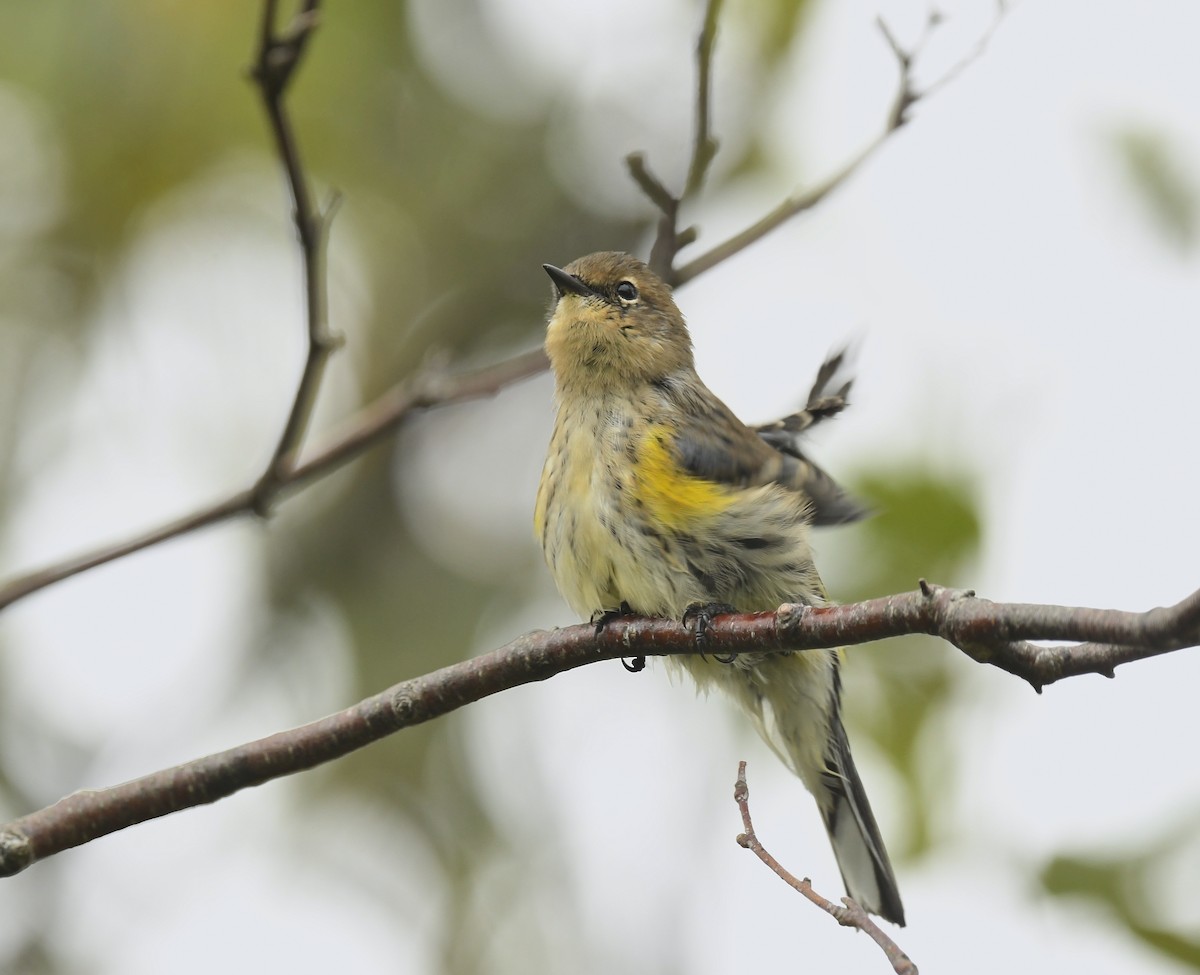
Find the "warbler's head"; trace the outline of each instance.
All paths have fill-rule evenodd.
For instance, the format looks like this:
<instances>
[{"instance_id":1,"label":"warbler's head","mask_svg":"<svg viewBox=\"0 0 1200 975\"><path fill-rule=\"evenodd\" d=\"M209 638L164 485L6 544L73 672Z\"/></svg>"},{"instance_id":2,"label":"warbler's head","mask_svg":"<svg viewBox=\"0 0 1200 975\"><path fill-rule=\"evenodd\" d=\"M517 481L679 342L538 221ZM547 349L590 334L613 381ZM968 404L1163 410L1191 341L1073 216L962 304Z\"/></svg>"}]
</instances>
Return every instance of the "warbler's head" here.
<instances>
[{"instance_id":1,"label":"warbler's head","mask_svg":"<svg viewBox=\"0 0 1200 975\"><path fill-rule=\"evenodd\" d=\"M692 344L682 316L674 302L668 285L643 262L622 252L600 252L577 259L563 268L543 265L554 283L556 299L547 328L546 348L560 388L600 389L631 386L662 378L681 369L693 369Z\"/></svg>"}]
</instances>

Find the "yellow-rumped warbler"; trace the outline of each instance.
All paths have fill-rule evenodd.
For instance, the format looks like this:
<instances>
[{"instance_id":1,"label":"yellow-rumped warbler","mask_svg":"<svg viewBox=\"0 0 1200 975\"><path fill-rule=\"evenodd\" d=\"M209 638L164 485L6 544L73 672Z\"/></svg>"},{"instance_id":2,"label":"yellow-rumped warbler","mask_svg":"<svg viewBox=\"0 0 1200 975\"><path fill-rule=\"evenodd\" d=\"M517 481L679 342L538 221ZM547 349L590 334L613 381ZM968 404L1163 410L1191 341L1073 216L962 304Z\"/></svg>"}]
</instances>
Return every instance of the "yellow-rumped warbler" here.
<instances>
[{"instance_id":1,"label":"yellow-rumped warbler","mask_svg":"<svg viewBox=\"0 0 1200 975\"><path fill-rule=\"evenodd\" d=\"M574 610L597 621L622 612L705 621L726 607L748 612L772 609L788 601L821 606L828 597L809 550L810 525L851 520L862 513L831 479L790 444L785 423L755 431L743 424L702 382L695 371L690 336L668 286L642 262L624 253L603 252L581 258L561 269L545 264L557 293L545 344L555 374L557 415L537 496L535 530L560 591ZM696 655L671 657L669 662L690 672L700 689L721 688L749 714L762 737L815 796L849 894L864 908L900 925L905 918L892 869L851 754L840 714L840 650L742 654L729 664Z\"/></svg>"}]
</instances>

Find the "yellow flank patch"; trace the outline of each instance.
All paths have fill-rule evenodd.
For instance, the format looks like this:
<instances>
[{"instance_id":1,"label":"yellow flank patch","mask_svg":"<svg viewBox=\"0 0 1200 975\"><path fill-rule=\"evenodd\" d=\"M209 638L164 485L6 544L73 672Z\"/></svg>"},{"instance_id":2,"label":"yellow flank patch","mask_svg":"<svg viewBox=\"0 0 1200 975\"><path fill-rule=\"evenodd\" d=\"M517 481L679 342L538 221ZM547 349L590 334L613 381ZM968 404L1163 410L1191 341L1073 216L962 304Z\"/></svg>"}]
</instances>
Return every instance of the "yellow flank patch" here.
<instances>
[{"instance_id":1,"label":"yellow flank patch","mask_svg":"<svg viewBox=\"0 0 1200 975\"><path fill-rule=\"evenodd\" d=\"M687 530L727 509L735 500L735 489L695 476L680 466L670 447L670 434L667 426L657 425L648 428L639 444L636 485L634 495L645 507L651 524L659 525L668 530Z\"/></svg>"}]
</instances>

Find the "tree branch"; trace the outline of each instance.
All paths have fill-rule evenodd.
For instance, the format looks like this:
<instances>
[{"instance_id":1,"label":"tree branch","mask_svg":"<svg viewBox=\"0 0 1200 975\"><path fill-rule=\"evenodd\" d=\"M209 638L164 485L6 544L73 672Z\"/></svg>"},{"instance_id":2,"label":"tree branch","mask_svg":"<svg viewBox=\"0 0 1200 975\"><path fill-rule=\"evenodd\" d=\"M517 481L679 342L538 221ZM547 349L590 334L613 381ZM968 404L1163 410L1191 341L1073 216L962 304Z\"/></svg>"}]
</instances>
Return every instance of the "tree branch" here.
<instances>
[{"instance_id":1,"label":"tree branch","mask_svg":"<svg viewBox=\"0 0 1200 975\"><path fill-rule=\"evenodd\" d=\"M712 61L723 0L708 0L700 33L696 44L697 74L695 105L695 129L692 152L684 190L679 196L672 194L659 179L650 172L643 152L633 152L625 158L631 177L660 212L656 234L648 260L649 266L666 281L672 282L675 255L684 247L696 240L697 228L678 229L678 215L681 204L701 191L709 168L718 151L719 141L712 135L711 116Z\"/></svg>"},{"instance_id":2,"label":"tree branch","mask_svg":"<svg viewBox=\"0 0 1200 975\"><path fill-rule=\"evenodd\" d=\"M316 211L300 157L298 145L283 98L319 21L319 0L305 0L287 28L277 33L275 26L278 0L264 0L258 56L250 73L259 89L277 151L284 168L293 202L293 214L303 260L308 350L300 379L286 423L264 472L251 491L251 507L256 514L266 515L279 489L287 482L290 461L303 440L329 356L343 341L328 330L324 253L329 229L339 199L335 195L323 212Z\"/></svg>"},{"instance_id":3,"label":"tree branch","mask_svg":"<svg viewBox=\"0 0 1200 975\"><path fill-rule=\"evenodd\" d=\"M673 287L679 287L713 268L763 238L782 224L803 212L816 206L851 177L884 144L895 129L887 128L840 170L815 187L792 194L753 224L672 272L670 278Z\"/></svg>"},{"instance_id":4,"label":"tree branch","mask_svg":"<svg viewBox=\"0 0 1200 975\"><path fill-rule=\"evenodd\" d=\"M918 968L905 953L888 937L859 905L849 897L842 898L844 906L839 907L815 891L809 878L798 879L778 862L763 846L754 829L749 808L749 790L746 778L746 761L740 761L733 795L741 814L744 830L737 838L738 844L752 852L778 876L814 904L833 917L842 925L863 931L883 950L897 975L918 975Z\"/></svg>"},{"instance_id":5,"label":"tree branch","mask_svg":"<svg viewBox=\"0 0 1200 975\"><path fill-rule=\"evenodd\" d=\"M617 618L598 631L592 624L529 633L494 651L402 683L327 718L107 789L81 792L0 827L0 876L11 875L46 857L138 823L217 800L241 790L333 760L406 727L430 720L484 697L598 661L638 655L699 653L692 631L669 619ZM992 603L965 591L923 584L917 591L839 606L783 605L777 611L716 616L707 629L704 651L717 657L737 653L837 647L912 634L933 634L955 645L974 659L1022 677L1036 689L1064 678L1093 672L1111 677L1117 665L1200 644L1200 589L1173 606L1140 613L1029 604ZM1035 646L1037 640L1082 640L1074 646Z\"/></svg>"},{"instance_id":6,"label":"tree branch","mask_svg":"<svg viewBox=\"0 0 1200 975\"><path fill-rule=\"evenodd\" d=\"M264 0L256 59L249 73L259 89L277 153L282 164L293 201L293 216L302 253L308 347L304 368L285 425L265 469L252 487L232 494L205 507L117 543L109 544L14 578L0 588L0 611L34 592L88 570L174 538L242 514L267 515L280 490L302 479L295 466L328 357L342 341L328 331L324 263L324 248L337 197L319 214L314 205L290 119L282 102L319 20L319 0L305 0L286 28L276 31L278 0Z\"/></svg>"},{"instance_id":7,"label":"tree branch","mask_svg":"<svg viewBox=\"0 0 1200 975\"><path fill-rule=\"evenodd\" d=\"M723 0L708 0L703 24L696 47L697 67L697 87L695 103L695 129L693 150L683 197L688 198L698 193L703 186L709 168L719 149L719 142L711 133L711 118L712 62Z\"/></svg>"},{"instance_id":8,"label":"tree branch","mask_svg":"<svg viewBox=\"0 0 1200 975\"><path fill-rule=\"evenodd\" d=\"M626 157L626 163L631 177L660 212L656 234L647 263L663 280L669 280L672 272L671 267L675 254L685 245L677 231L678 210L681 203L649 169L643 152L633 152ZM689 231L688 243L695 238L694 228Z\"/></svg>"},{"instance_id":9,"label":"tree branch","mask_svg":"<svg viewBox=\"0 0 1200 975\"><path fill-rule=\"evenodd\" d=\"M543 350L535 349L481 369L457 376L447 376L439 369L426 370L395 387L353 415L340 430L304 459L294 453L283 456L274 495L300 487L332 471L364 452L418 411L491 396L513 383L544 371L548 366ZM194 512L134 536L61 561L12 579L0 587L0 611L40 590L78 574L158 544L235 517L258 513L256 486L232 494Z\"/></svg>"},{"instance_id":10,"label":"tree branch","mask_svg":"<svg viewBox=\"0 0 1200 975\"><path fill-rule=\"evenodd\" d=\"M677 288L721 263L764 237L783 223L817 205L858 171L909 119L911 108L918 102L929 97L981 56L1007 10L1005 4L998 4L996 18L972 51L943 75L923 90L916 90L912 71L929 33L942 21L939 15L931 13L921 39L913 49L907 51L898 43L882 19L877 19L877 24L897 62L899 73L897 88L882 131L873 140L838 171L813 188L793 193L752 225L672 272L667 279Z\"/></svg>"}]
</instances>

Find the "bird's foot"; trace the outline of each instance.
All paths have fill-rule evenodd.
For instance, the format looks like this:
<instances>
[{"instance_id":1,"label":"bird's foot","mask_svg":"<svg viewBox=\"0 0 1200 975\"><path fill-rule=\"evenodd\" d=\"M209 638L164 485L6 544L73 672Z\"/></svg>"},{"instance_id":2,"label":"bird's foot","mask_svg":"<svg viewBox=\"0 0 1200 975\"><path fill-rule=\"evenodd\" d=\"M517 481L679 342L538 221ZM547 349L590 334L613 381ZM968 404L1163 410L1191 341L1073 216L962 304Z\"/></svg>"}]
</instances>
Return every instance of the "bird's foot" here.
<instances>
[{"instance_id":1,"label":"bird's foot","mask_svg":"<svg viewBox=\"0 0 1200 975\"><path fill-rule=\"evenodd\" d=\"M609 623L621 618L635 615L627 602L622 601L618 609L612 610L597 610L592 613L589 621L595 628L595 636L599 635Z\"/></svg>"},{"instance_id":2,"label":"bird's foot","mask_svg":"<svg viewBox=\"0 0 1200 975\"><path fill-rule=\"evenodd\" d=\"M682 619L682 624L687 627L694 622L694 638L696 646L702 653L707 644L708 638L707 632L712 621L716 616L734 613L738 610L731 605L715 602L706 603L694 602L686 606ZM736 653L728 655L714 655L714 661L727 664L733 663L737 657Z\"/></svg>"},{"instance_id":3,"label":"bird's foot","mask_svg":"<svg viewBox=\"0 0 1200 975\"><path fill-rule=\"evenodd\" d=\"M622 601L618 609L614 610L597 610L592 615L590 621L595 626L594 635L598 637L607 625L617 619L635 615L629 606L627 602ZM622 665L629 673L637 673L643 671L646 666L646 656L636 656L628 660L621 658Z\"/></svg>"}]
</instances>

